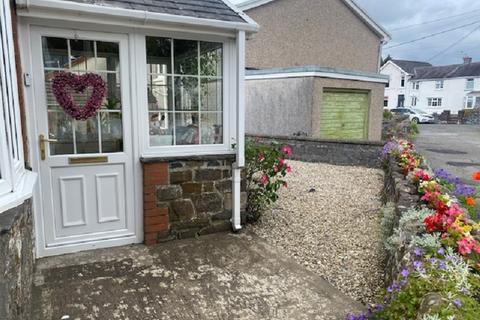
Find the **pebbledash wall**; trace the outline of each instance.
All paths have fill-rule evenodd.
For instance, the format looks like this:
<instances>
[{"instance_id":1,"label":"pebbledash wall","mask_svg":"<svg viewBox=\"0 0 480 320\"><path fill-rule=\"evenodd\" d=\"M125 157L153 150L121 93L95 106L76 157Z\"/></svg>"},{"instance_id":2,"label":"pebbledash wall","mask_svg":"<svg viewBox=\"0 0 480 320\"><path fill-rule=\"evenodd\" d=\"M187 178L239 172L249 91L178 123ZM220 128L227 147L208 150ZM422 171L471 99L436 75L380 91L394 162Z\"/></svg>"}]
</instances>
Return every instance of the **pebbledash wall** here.
<instances>
[{"instance_id":1,"label":"pebbledash wall","mask_svg":"<svg viewBox=\"0 0 480 320\"><path fill-rule=\"evenodd\" d=\"M235 160L235 156L228 155L224 156L199 156L170 159L166 158L143 158L144 222L144 241L148 246L165 241L176 239L188 238L211 233L231 230L232 202L232 164ZM242 220L245 221L246 194L244 185L242 185L241 200Z\"/></svg>"}]
</instances>

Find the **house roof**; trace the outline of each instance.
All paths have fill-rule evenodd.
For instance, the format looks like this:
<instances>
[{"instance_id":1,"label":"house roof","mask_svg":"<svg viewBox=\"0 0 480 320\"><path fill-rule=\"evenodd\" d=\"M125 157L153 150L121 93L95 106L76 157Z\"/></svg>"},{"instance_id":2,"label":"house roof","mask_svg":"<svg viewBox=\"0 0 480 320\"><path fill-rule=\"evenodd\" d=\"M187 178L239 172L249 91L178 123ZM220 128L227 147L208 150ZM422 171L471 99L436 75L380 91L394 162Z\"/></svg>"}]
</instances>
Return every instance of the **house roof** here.
<instances>
[{"instance_id":1,"label":"house roof","mask_svg":"<svg viewBox=\"0 0 480 320\"><path fill-rule=\"evenodd\" d=\"M364 9L359 6L354 0L342 0L346 6L352 10L354 14L360 18L365 24L377 34L379 35L384 43L387 43L391 38L390 34L380 25L373 20ZM241 10L245 11L265 5L276 0L247 0L237 5Z\"/></svg>"},{"instance_id":2,"label":"house roof","mask_svg":"<svg viewBox=\"0 0 480 320\"><path fill-rule=\"evenodd\" d=\"M223 0L62 0L73 2L89 4L110 7L144 11L156 13L161 13L184 16L235 22L247 22L244 18L230 6L226 4Z\"/></svg>"},{"instance_id":3,"label":"house roof","mask_svg":"<svg viewBox=\"0 0 480 320\"><path fill-rule=\"evenodd\" d=\"M411 78L416 80L435 79L443 79L463 77L480 77L480 61L475 63L440 66L426 67L415 68L414 76Z\"/></svg>"},{"instance_id":4,"label":"house roof","mask_svg":"<svg viewBox=\"0 0 480 320\"><path fill-rule=\"evenodd\" d=\"M392 59L391 61L399 67L404 71L410 74L414 74L414 72L415 68L422 67L429 67L433 66L430 63L418 61L400 60Z\"/></svg>"}]
</instances>

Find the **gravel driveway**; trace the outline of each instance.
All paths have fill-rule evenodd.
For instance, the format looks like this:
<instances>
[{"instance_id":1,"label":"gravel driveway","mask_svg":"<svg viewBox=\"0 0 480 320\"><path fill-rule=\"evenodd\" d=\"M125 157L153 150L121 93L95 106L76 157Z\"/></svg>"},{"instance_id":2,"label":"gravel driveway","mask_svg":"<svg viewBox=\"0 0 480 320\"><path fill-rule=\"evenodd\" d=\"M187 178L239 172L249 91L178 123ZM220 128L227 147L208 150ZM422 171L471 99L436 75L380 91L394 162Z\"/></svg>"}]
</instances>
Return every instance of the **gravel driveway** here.
<instances>
[{"instance_id":1,"label":"gravel driveway","mask_svg":"<svg viewBox=\"0 0 480 320\"><path fill-rule=\"evenodd\" d=\"M295 170L288 178L289 187L281 191L280 199L271 210L267 211L258 222L250 227L257 234L271 244L280 247L286 254L291 256L312 271L322 276L341 291L362 303L372 302L382 286L383 273L382 264L384 256L381 239L379 209L381 205L380 197L383 181L381 170L358 167L335 166L326 164L288 161Z\"/></svg>"}]
</instances>

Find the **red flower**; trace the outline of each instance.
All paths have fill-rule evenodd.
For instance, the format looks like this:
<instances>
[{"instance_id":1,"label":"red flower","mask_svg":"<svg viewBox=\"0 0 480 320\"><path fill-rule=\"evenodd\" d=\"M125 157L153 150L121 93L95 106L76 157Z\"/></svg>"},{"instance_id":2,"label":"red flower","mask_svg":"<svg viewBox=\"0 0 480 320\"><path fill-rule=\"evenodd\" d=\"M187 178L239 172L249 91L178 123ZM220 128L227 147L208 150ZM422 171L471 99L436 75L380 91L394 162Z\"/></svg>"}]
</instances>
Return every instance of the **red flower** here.
<instances>
[{"instance_id":1,"label":"red flower","mask_svg":"<svg viewBox=\"0 0 480 320\"><path fill-rule=\"evenodd\" d=\"M293 154L292 148L290 146L286 145L282 147L281 151L285 154L289 156Z\"/></svg>"},{"instance_id":2,"label":"red flower","mask_svg":"<svg viewBox=\"0 0 480 320\"><path fill-rule=\"evenodd\" d=\"M472 177L473 181L474 180L480 181L480 171L475 173L474 173Z\"/></svg>"}]
</instances>

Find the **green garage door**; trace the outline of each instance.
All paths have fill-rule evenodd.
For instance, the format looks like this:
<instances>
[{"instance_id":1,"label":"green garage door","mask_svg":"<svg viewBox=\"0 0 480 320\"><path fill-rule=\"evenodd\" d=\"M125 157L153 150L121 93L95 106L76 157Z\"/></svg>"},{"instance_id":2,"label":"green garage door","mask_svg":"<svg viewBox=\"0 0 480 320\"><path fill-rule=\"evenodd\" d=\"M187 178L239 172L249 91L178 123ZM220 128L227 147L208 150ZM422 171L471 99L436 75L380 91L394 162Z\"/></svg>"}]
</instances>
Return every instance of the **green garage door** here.
<instances>
[{"instance_id":1,"label":"green garage door","mask_svg":"<svg viewBox=\"0 0 480 320\"><path fill-rule=\"evenodd\" d=\"M368 120L369 98L368 92L356 91L336 91L324 91L323 96L323 101L320 113L320 134L321 138L334 139L354 139L358 140L367 138L368 133Z\"/></svg>"}]
</instances>

